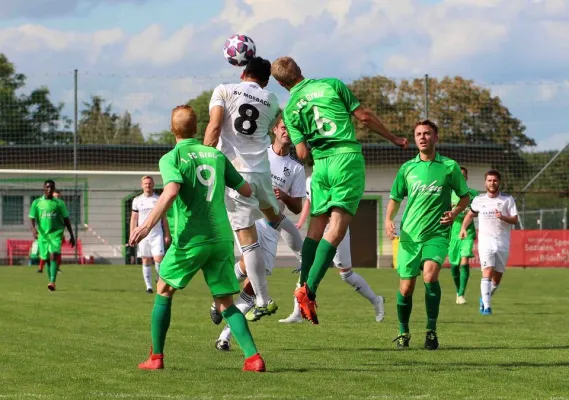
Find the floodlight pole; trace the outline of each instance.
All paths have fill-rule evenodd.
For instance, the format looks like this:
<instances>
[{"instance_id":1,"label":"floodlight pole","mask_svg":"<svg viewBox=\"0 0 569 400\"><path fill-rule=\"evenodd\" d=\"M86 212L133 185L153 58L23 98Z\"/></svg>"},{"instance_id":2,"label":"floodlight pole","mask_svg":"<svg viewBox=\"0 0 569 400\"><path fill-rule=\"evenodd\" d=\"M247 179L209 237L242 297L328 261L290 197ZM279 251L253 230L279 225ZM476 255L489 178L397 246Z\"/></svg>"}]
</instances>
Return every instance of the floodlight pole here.
<instances>
[{"instance_id":1,"label":"floodlight pole","mask_svg":"<svg viewBox=\"0 0 569 400\"><path fill-rule=\"evenodd\" d=\"M74 71L74 124L73 159L73 165L74 171L77 171L78 167L77 151L78 137L78 71L76 68ZM78 261L78 247L77 243L79 239L79 232L78 232L80 213L80 206L78 186L78 175L75 173L74 180L75 193L74 200L75 205L74 210L75 234L76 242L75 249L75 254L74 258L76 264Z\"/></svg>"}]
</instances>

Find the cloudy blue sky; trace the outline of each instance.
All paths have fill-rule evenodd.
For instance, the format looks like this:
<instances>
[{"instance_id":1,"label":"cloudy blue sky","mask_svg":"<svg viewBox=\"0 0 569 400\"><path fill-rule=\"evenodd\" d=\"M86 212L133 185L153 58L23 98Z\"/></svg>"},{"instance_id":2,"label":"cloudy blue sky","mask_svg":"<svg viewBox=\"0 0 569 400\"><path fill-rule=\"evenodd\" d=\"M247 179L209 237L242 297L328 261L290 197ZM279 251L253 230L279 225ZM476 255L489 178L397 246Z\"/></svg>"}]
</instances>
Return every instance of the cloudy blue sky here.
<instances>
[{"instance_id":1,"label":"cloudy blue sky","mask_svg":"<svg viewBox=\"0 0 569 400\"><path fill-rule=\"evenodd\" d=\"M222 56L223 41L231 33L246 33L256 41L259 55L272 59L284 54L297 58L307 76L336 76L349 81L364 75L381 74L400 79L418 77L427 73L432 76L461 75L491 89L527 127L527 134L538 141L540 149L554 149L569 141L569 129L566 116L569 108L569 0L167 0L2 0L0 11L0 49L29 79L30 86L46 84L51 90L55 99L71 105L73 97L72 69L79 69L79 98L86 101L92 93L111 100L117 112L128 108L147 133L168 127L168 109L219 83L235 80L240 70L226 63ZM277 91L283 102L287 99L285 93Z\"/></svg>"}]
</instances>

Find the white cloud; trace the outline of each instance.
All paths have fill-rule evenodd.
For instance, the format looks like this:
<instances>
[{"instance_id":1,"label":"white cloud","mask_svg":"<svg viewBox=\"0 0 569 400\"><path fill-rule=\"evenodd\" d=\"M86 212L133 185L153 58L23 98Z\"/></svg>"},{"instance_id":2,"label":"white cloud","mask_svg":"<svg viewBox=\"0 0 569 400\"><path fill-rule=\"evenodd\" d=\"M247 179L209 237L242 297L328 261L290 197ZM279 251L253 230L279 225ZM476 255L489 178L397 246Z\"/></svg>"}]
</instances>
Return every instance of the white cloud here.
<instances>
[{"instance_id":1,"label":"white cloud","mask_svg":"<svg viewBox=\"0 0 569 400\"><path fill-rule=\"evenodd\" d=\"M537 146L531 150L533 151L542 151L559 150L565 145L569 144L569 131L564 133L560 133L549 136L537 141Z\"/></svg>"},{"instance_id":2,"label":"white cloud","mask_svg":"<svg viewBox=\"0 0 569 400\"><path fill-rule=\"evenodd\" d=\"M72 15L82 6L88 8L96 7L97 2L84 2L80 0L28 0L24 1L20 0L2 0L0 11L0 19L21 18L26 18L45 19L56 16ZM105 3L110 4L124 3L127 2L141 4L147 0L114 0Z\"/></svg>"}]
</instances>

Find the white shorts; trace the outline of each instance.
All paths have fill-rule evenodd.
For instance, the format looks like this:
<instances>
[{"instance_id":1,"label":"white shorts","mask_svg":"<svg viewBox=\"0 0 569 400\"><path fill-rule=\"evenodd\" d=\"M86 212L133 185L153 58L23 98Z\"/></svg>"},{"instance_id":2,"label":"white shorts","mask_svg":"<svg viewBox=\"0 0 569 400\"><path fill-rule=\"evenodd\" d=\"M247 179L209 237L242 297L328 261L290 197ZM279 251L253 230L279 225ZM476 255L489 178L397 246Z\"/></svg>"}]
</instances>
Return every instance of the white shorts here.
<instances>
[{"instance_id":1,"label":"white shorts","mask_svg":"<svg viewBox=\"0 0 569 400\"><path fill-rule=\"evenodd\" d=\"M335 267L341 269L347 269L352 267L351 253L350 242L350 232L348 227L348 229L345 236L338 246L333 261Z\"/></svg>"},{"instance_id":2,"label":"white shorts","mask_svg":"<svg viewBox=\"0 0 569 400\"><path fill-rule=\"evenodd\" d=\"M480 264L482 269L490 267L493 267L495 271L502 273L504 274L509 255L509 249L485 248L484 246L480 247L480 245L478 249L479 254Z\"/></svg>"},{"instance_id":3,"label":"white shorts","mask_svg":"<svg viewBox=\"0 0 569 400\"><path fill-rule=\"evenodd\" d=\"M225 204L233 231L247 228L254 225L257 220L264 218L264 216L260 210L272 208L275 214L279 214L279 206L273 190L271 174L267 173L241 173L244 179L251 185L253 193L252 197L246 197L242 196L235 190L227 188L225 198Z\"/></svg>"},{"instance_id":4,"label":"white shorts","mask_svg":"<svg viewBox=\"0 0 569 400\"><path fill-rule=\"evenodd\" d=\"M279 237L279 232L269 226L265 219L262 219L255 221L258 237L258 242L261 248L263 254L263 258L267 275L271 275L274 267L274 263L276 256ZM236 234L235 235L236 242L239 243L239 241ZM241 248L240 251L242 256Z\"/></svg>"},{"instance_id":5,"label":"white shorts","mask_svg":"<svg viewBox=\"0 0 569 400\"><path fill-rule=\"evenodd\" d=\"M162 235L155 236L150 236L143 239L138 245L137 249L138 257L145 257L164 256L164 240Z\"/></svg>"}]
</instances>

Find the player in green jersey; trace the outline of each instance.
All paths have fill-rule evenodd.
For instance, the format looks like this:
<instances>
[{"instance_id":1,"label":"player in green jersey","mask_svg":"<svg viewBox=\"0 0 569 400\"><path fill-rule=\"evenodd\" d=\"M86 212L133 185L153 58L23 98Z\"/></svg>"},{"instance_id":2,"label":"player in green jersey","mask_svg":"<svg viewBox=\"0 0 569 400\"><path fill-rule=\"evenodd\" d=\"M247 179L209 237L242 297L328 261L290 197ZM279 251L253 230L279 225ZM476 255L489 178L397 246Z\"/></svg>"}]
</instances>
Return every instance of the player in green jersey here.
<instances>
[{"instance_id":1,"label":"player in green jersey","mask_svg":"<svg viewBox=\"0 0 569 400\"><path fill-rule=\"evenodd\" d=\"M161 265L156 297L151 320L152 346L149 359L139 365L139 369L160 369L164 367L163 356L165 340L170 323L172 298L176 290L184 289L198 271L202 270L206 282L218 308L246 356L243 371L265 372L265 364L258 352L244 316L233 303L233 294L241 292L234 271L234 239L224 202L226 185L237 191L244 197L252 196L252 189L223 154L217 150L203 145L194 138L197 130L197 120L195 112L189 105L177 106L172 112L171 127L176 139L176 147L161 158L159 165L164 187L158 201L145 221L131 233L129 244L133 246L139 243L163 217L169 209L168 216L172 240Z\"/></svg>"},{"instance_id":2,"label":"player in green jersey","mask_svg":"<svg viewBox=\"0 0 569 400\"><path fill-rule=\"evenodd\" d=\"M414 125L414 137L419 153L415 158L405 163L400 167L392 187L385 220L385 230L388 237L393 240L396 236L394 219L404 198L407 197L407 204L401 222L397 262L397 271L400 278L399 291L397 295L397 309L399 324L399 335L395 340L399 348L409 347L410 338L409 323L412 307L412 296L415 288L417 276L423 271L423 278L425 285L425 299L427 318L425 348L431 350L439 348L436 328L441 296L441 290L438 277L442 265L447 255L449 242L450 226L454 220L469 204L468 188L458 165L455 161L440 155L435 149L435 145L438 140L438 126L430 120L421 120ZM451 208L451 196L453 190L461 198L455 207Z\"/></svg>"},{"instance_id":3,"label":"player in green jersey","mask_svg":"<svg viewBox=\"0 0 569 400\"><path fill-rule=\"evenodd\" d=\"M470 273L469 259L474 257L473 250L474 242L476 238L476 229L473 221L468 227L466 238L460 239L460 232L466 211L459 214L453 222L451 230L451 236L448 255L451 266L451 272L457 291L456 304L466 304L465 292ZM470 203L480 193L473 189L469 189ZM460 199L453 191L451 200L452 206L456 206ZM461 171L466 181L468 181L468 170L464 167L460 167Z\"/></svg>"},{"instance_id":4,"label":"player in green jersey","mask_svg":"<svg viewBox=\"0 0 569 400\"><path fill-rule=\"evenodd\" d=\"M314 166L311 183L311 218L306 238L303 244L300 281L301 287L295 291L302 315L314 324L318 323L315 300L318 287L334 257L337 247L344 237L347 229L357 209L365 188L365 164L361 146L356 137L355 127L352 121L352 115L365 126L400 147L406 147L408 140L393 135L371 111L362 107L349 88L338 79L305 79L295 61L289 57L281 57L273 62L271 72L274 78L285 88L290 91L290 98L283 112L283 118L299 158L306 160L310 154L309 145L314 161ZM329 220L329 230L324 233Z\"/></svg>"},{"instance_id":5,"label":"player in green jersey","mask_svg":"<svg viewBox=\"0 0 569 400\"><path fill-rule=\"evenodd\" d=\"M73 248L75 245L75 239L69 218L69 213L63 201L54 197L55 187L55 182L47 179L44 183L44 195L34 200L30 208L29 215L33 237L38 239L40 258L44 260L49 260L48 273L49 281L48 288L51 292L56 290L56 280L58 269L58 261L61 253L61 249L65 227L68 231L70 236L69 242Z\"/></svg>"}]
</instances>

